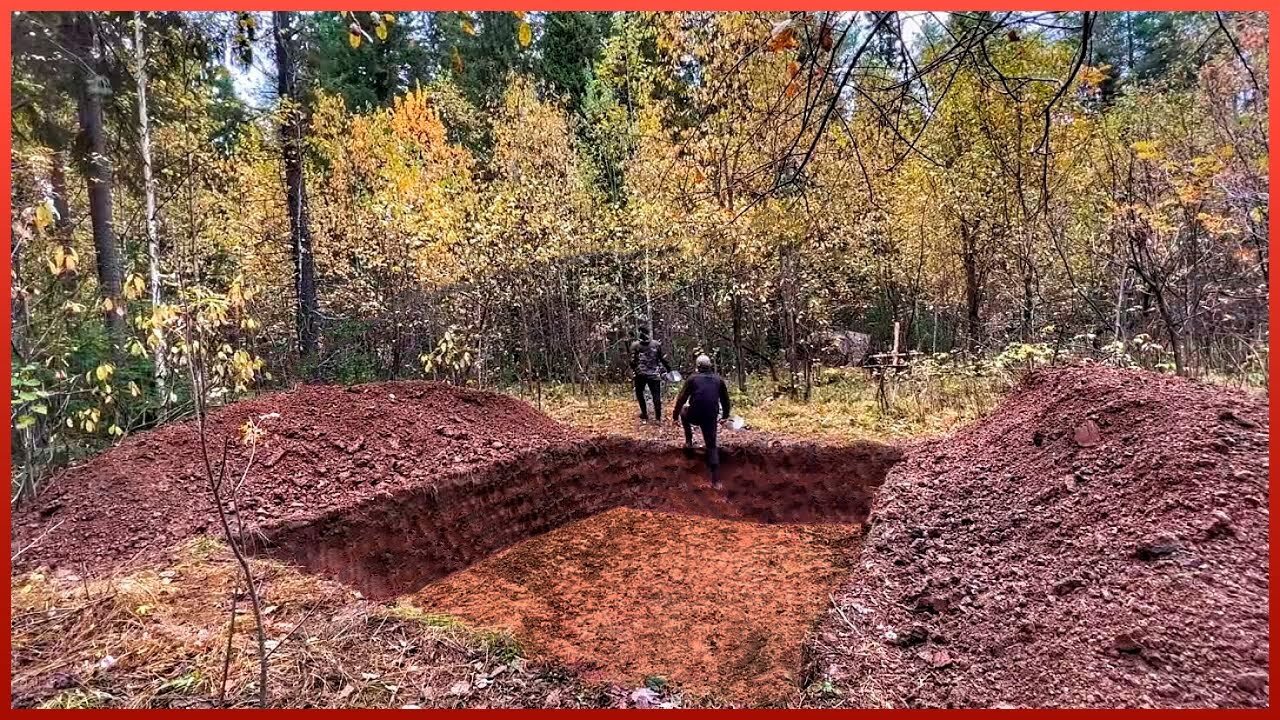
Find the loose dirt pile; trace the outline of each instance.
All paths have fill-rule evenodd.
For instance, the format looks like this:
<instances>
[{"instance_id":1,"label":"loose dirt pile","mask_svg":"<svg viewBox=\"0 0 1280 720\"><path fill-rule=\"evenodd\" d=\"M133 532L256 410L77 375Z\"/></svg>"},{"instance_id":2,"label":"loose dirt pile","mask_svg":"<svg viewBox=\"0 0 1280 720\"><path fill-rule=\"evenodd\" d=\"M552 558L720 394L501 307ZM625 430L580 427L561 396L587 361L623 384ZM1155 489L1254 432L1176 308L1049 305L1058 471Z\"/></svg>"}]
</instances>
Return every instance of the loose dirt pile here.
<instances>
[{"instance_id":1,"label":"loose dirt pile","mask_svg":"<svg viewBox=\"0 0 1280 720\"><path fill-rule=\"evenodd\" d=\"M425 609L451 614L472 623L509 629L538 655L550 655L588 681L640 688L649 677L661 677L687 693L751 704L782 702L799 695L801 650L833 587L849 574L861 534L859 525L771 525L619 508L554 530L522 543L428 586L411 601Z\"/></svg>"},{"instance_id":2,"label":"loose dirt pile","mask_svg":"<svg viewBox=\"0 0 1280 720\"><path fill-rule=\"evenodd\" d=\"M361 604L409 594L421 613L451 612L471 621L514 628L518 639L590 677L633 687L647 675L662 675L694 694L706 692L743 704L820 702L851 706L1266 706L1268 699L1268 419L1265 399L1146 372L1074 367L1035 373L990 416L949 437L897 447L866 443L838 446L787 441L754 433L725 439L723 491L710 490L701 457L684 453L665 427L648 439L584 437L511 398L426 383L392 383L352 388L306 387L223 408L210 421L213 454L251 418L265 429L240 494L239 513L253 533L254 550L343 581ZM218 534L194 426L182 423L144 434L56 478L37 504L16 514L11 539L17 570L48 564L79 575L165 562L165 549L193 535ZM238 482L250 451L232 443L228 482ZM824 616L832 587L839 601Z\"/></svg>"},{"instance_id":3,"label":"loose dirt pile","mask_svg":"<svg viewBox=\"0 0 1280 720\"><path fill-rule=\"evenodd\" d=\"M919 446L890 474L877 497L860 568L818 634L816 669L843 691L842 704L857 706L1266 706L1268 701L1268 420L1265 400L1152 373L1079 368L1035 373L989 417L945 440Z\"/></svg>"},{"instance_id":4,"label":"loose dirt pile","mask_svg":"<svg viewBox=\"0 0 1280 720\"><path fill-rule=\"evenodd\" d=\"M242 424L253 419L265 430L243 486L239 505L247 527L264 527L318 515L410 487L430 485L435 479L515 456L522 451L576 439L579 435L512 397L423 382L400 382L353 387L307 386L230 405L211 413L208 436L216 472L224 438L230 438L228 475L237 482L250 454L238 441ZM32 506L15 513L10 543L20 569L46 564L77 571L99 572L133 558L144 559L191 535L221 532L210 502L195 423L178 423L126 439L121 445L59 475Z\"/></svg>"}]
</instances>

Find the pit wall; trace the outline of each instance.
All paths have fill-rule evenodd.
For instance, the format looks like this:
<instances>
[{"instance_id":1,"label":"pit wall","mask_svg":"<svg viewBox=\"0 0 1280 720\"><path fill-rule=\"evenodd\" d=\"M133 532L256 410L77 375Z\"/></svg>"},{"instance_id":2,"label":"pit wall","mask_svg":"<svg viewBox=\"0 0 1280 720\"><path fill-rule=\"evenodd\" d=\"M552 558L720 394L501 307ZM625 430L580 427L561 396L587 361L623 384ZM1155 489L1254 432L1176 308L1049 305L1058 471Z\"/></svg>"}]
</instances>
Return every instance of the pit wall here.
<instances>
[{"instance_id":1,"label":"pit wall","mask_svg":"<svg viewBox=\"0 0 1280 720\"><path fill-rule=\"evenodd\" d=\"M359 504L304 522L280 526L268 532L260 552L345 582L378 599L409 593L523 540L613 508L625 507L767 523L862 523L869 515L873 496L890 468L903 458L900 449L868 442L844 446L809 444L743 444L721 448L723 491L711 491L701 451L691 454L667 443L609 437L528 452L424 487L369 499Z\"/></svg>"}]
</instances>

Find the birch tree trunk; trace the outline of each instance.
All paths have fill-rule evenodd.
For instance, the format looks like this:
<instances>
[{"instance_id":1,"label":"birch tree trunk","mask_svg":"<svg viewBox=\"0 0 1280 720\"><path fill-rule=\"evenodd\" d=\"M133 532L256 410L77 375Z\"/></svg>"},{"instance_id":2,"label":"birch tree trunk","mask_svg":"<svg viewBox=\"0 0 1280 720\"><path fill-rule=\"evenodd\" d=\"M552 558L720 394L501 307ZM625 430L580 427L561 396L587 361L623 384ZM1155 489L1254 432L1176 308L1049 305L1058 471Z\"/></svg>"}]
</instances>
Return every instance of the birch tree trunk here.
<instances>
[{"instance_id":1,"label":"birch tree trunk","mask_svg":"<svg viewBox=\"0 0 1280 720\"><path fill-rule=\"evenodd\" d=\"M142 13L134 12L135 72L137 87L140 142L146 215L145 220L148 248L150 298L153 309L160 307L162 296L161 288L160 255L156 218L155 184L153 175L150 132L147 104L147 77ZM157 393L162 400L168 396L164 390L167 373L166 360L166 347L161 339L154 348L154 376Z\"/></svg>"}]
</instances>

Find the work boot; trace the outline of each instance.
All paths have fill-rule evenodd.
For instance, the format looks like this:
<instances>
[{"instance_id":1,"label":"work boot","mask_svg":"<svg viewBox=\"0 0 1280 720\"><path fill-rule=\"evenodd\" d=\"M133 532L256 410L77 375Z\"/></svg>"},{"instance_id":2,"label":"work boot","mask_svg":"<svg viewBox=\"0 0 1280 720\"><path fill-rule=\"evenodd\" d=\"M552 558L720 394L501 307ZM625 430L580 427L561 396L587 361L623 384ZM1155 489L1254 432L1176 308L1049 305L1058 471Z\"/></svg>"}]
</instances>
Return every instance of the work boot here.
<instances>
[{"instance_id":1,"label":"work boot","mask_svg":"<svg viewBox=\"0 0 1280 720\"><path fill-rule=\"evenodd\" d=\"M720 480L720 476L719 467L718 466L711 468L711 487L715 490L721 490L723 486Z\"/></svg>"}]
</instances>

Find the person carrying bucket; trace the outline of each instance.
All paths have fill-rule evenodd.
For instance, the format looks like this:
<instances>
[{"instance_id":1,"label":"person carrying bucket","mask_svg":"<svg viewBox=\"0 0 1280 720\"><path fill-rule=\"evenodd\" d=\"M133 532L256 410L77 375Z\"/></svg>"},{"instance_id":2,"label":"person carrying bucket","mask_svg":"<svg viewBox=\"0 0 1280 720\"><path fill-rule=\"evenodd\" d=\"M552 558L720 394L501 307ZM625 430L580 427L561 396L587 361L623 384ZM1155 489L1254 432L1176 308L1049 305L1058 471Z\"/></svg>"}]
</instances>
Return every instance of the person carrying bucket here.
<instances>
[{"instance_id":1,"label":"person carrying bucket","mask_svg":"<svg viewBox=\"0 0 1280 720\"><path fill-rule=\"evenodd\" d=\"M719 458L716 438L718 421L729 419L730 399L726 383L712 368L712 361L705 353L696 358L696 373L689 377L681 389L676 399L673 421L683 424L686 450L693 448L692 429L695 424L700 428L704 442L706 462L710 470L712 487L717 489L721 487L719 472Z\"/></svg>"},{"instance_id":2,"label":"person carrying bucket","mask_svg":"<svg viewBox=\"0 0 1280 720\"><path fill-rule=\"evenodd\" d=\"M632 342L630 349L632 369L634 373L634 385L636 397L640 410L640 419L643 423L649 419L645 397L645 389L648 388L653 401L656 420L660 423L662 418L660 368L671 373L671 367L663 352L661 342L650 338L648 326L641 326L638 332L639 340Z\"/></svg>"}]
</instances>

